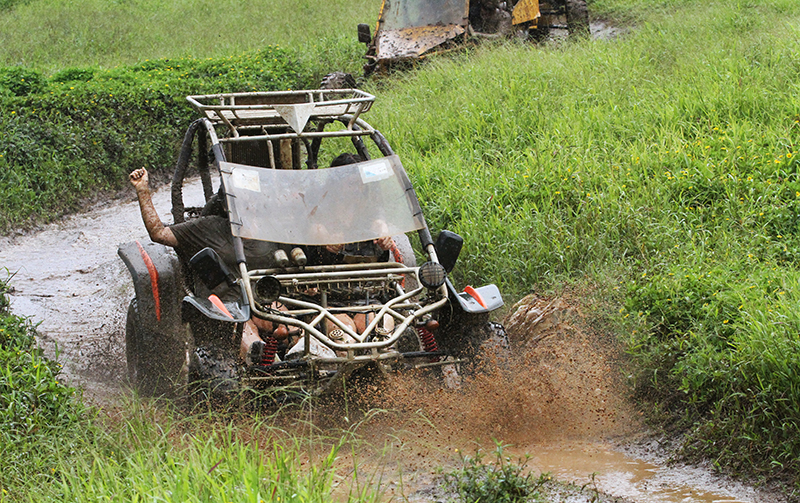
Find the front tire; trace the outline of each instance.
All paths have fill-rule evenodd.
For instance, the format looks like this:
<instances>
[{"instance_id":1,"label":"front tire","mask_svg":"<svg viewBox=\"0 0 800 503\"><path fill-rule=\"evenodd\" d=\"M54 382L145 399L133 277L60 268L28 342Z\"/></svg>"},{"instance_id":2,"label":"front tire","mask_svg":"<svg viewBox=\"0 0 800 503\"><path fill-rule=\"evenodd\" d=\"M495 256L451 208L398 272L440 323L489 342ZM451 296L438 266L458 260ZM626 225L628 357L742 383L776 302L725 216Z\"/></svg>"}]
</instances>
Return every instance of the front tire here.
<instances>
[{"instance_id":1,"label":"front tire","mask_svg":"<svg viewBox=\"0 0 800 503\"><path fill-rule=\"evenodd\" d=\"M482 313L476 314L463 312L459 308L442 321L442 327L436 335L441 349L457 357L472 359L480 355L486 356L493 354L500 356L504 356L509 347L507 334L503 325L489 320L489 313Z\"/></svg>"},{"instance_id":2,"label":"front tire","mask_svg":"<svg viewBox=\"0 0 800 503\"><path fill-rule=\"evenodd\" d=\"M139 341L139 337L137 333L138 311L136 299L135 298L130 301L127 313L125 337L125 347L127 366L127 372L130 385L137 386L139 382L139 375L140 371L139 364L139 353L138 349Z\"/></svg>"},{"instance_id":3,"label":"front tire","mask_svg":"<svg viewBox=\"0 0 800 503\"><path fill-rule=\"evenodd\" d=\"M190 394L194 403L200 403L205 401L218 402L226 402L239 391L240 387L238 367L236 359L224 350L210 346L197 347L191 356L189 377L190 387Z\"/></svg>"}]
</instances>

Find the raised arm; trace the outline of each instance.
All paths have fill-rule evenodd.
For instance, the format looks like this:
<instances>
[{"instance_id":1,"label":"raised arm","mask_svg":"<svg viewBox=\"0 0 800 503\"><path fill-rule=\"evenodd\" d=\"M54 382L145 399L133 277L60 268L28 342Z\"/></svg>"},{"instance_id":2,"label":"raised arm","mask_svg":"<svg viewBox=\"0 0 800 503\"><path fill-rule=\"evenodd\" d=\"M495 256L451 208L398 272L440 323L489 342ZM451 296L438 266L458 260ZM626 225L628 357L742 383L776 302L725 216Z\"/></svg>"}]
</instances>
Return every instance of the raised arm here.
<instances>
[{"instance_id":1,"label":"raised arm","mask_svg":"<svg viewBox=\"0 0 800 503\"><path fill-rule=\"evenodd\" d=\"M164 226L152 202L149 186L149 179L148 174L145 168L140 168L130 173L129 179L136 191L142 217L145 226L151 240L171 247L176 247L178 243L173 233L169 228Z\"/></svg>"}]
</instances>

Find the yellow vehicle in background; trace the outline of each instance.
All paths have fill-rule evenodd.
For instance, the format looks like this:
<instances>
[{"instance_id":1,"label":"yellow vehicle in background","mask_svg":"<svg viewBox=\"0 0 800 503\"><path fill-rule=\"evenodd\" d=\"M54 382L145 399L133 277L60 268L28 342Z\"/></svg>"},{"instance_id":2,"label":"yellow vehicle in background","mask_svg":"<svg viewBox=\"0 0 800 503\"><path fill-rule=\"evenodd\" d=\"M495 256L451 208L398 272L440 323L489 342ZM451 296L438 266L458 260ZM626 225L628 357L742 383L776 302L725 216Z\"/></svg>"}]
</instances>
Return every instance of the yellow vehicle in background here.
<instances>
[{"instance_id":1,"label":"yellow vehicle in background","mask_svg":"<svg viewBox=\"0 0 800 503\"><path fill-rule=\"evenodd\" d=\"M471 37L493 37L519 35L537 40L547 37L551 30L566 30L570 36L588 36L590 32L586 0L384 0L374 34L370 32L370 26L363 24L358 26L359 41L367 45L365 74L383 70L398 62L418 60L432 53L456 47L464 43Z\"/></svg>"}]
</instances>

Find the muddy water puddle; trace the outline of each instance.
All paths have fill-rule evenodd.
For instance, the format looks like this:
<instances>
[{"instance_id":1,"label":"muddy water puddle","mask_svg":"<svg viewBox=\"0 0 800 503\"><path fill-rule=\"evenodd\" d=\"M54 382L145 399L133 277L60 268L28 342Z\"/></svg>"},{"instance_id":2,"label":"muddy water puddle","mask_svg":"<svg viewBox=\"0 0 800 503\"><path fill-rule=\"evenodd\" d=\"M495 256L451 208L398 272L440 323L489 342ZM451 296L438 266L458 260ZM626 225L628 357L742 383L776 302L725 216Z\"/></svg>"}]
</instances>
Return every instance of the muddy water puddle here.
<instances>
[{"instance_id":1,"label":"muddy water puddle","mask_svg":"<svg viewBox=\"0 0 800 503\"><path fill-rule=\"evenodd\" d=\"M508 453L519 456L530 455L529 465L537 472L549 473L557 480L590 489L595 489L610 496L643 503L747 503L759 500L755 492L739 484L725 481L702 469L682 466L668 467L623 453L608 444L592 442L542 445L508 449Z\"/></svg>"},{"instance_id":2,"label":"muddy water puddle","mask_svg":"<svg viewBox=\"0 0 800 503\"><path fill-rule=\"evenodd\" d=\"M772 503L784 500L774 494L759 491L701 468L679 465L670 466L664 461L641 453L625 452L611 443L593 440L581 441L568 441L522 446L504 446L503 456L512 463L525 464L526 470L537 478L541 474L547 474L561 484L549 483L540 490L546 495L544 500L574 503L606 502L667 503ZM424 440L428 447L403 446L398 451L371 457L361 452L356 455L357 463L345 459L344 465L357 465L362 474L367 474L370 482L380 477L385 500L404 500L414 502L447 501L454 496L446 492L442 473L449 473L461 467L461 456L475 456L476 445L463 444L460 448L452 446L431 449L429 440ZM495 462L494 446L486 445L483 450L485 462ZM344 494L352 488L346 482L338 489ZM351 468L343 474L344 480L352 476L355 468Z\"/></svg>"}]
</instances>

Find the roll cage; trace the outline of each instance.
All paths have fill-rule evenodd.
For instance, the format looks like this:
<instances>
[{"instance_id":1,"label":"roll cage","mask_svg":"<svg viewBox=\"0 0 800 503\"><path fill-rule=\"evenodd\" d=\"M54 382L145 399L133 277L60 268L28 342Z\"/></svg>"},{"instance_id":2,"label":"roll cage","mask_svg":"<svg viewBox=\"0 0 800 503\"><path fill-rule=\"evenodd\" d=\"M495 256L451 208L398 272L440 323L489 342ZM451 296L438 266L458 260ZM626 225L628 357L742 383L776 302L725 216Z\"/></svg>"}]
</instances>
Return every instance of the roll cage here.
<instances>
[{"instance_id":1,"label":"roll cage","mask_svg":"<svg viewBox=\"0 0 800 503\"><path fill-rule=\"evenodd\" d=\"M393 347L408 329L423 322L448 302L448 286L442 282L429 288L423 287L413 254L403 263L398 262L276 267L265 269L249 269L241 239L250 238L280 242L283 246L339 244L344 241L319 240L291 243L282 236L244 234L239 223L243 194L232 180L236 169L317 170L322 139L349 138L363 163L373 158L363 138L368 137L382 157L395 156L386 139L360 116L372 106L374 96L356 89L214 94L188 97L188 101L203 117L192 125L198 133L205 131L222 179L220 195L232 226L239 278L245 298L236 312L303 329L304 359L322 363L370 361L403 357ZM417 231L426 261L438 265L439 258L429 230L421 214L415 193L398 159L395 174L403 183L409 208L417 210L415 226L401 231ZM282 303L287 310L279 311L271 307L271 303L259 298L257 284L265 278L280 286L279 294L268 300ZM341 313L371 313L375 315L360 333L335 317ZM311 338L344 356L326 358L310 355ZM321 327L327 320L349 336L349 340L332 340ZM207 202L212 203L210 180L201 158L199 163ZM173 184L173 204L184 218L183 202L176 200ZM382 325L383 318L392 318L394 327L387 332ZM345 301L328 302L340 292L346 292ZM327 130L328 126L337 122L341 129ZM500 292L488 302L496 305ZM188 162L182 152L179 166ZM367 238L382 237L377 230ZM493 307L484 305L481 309L487 312ZM368 211L356 206L353 211ZM270 218L267 211L259 217Z\"/></svg>"}]
</instances>

